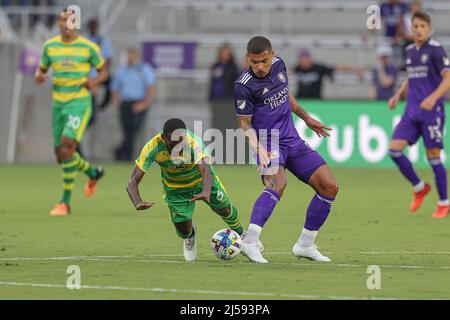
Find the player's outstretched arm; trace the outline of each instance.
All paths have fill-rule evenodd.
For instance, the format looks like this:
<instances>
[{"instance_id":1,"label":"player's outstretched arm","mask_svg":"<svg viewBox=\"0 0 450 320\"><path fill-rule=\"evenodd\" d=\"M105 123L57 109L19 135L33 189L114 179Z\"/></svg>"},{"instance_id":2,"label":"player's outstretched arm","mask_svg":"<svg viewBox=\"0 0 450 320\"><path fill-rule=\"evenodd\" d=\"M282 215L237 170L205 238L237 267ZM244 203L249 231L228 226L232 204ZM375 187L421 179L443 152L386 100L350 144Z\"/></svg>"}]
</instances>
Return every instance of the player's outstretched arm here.
<instances>
[{"instance_id":1,"label":"player's outstretched arm","mask_svg":"<svg viewBox=\"0 0 450 320\"><path fill-rule=\"evenodd\" d=\"M202 176L202 180L203 188L201 193L194 196L190 201L195 201L202 200L207 202L208 203L210 202L210 198L213 179L213 176L211 172L210 163L210 157L206 157L201 160L201 162L197 164L197 166Z\"/></svg>"},{"instance_id":2,"label":"player's outstretched arm","mask_svg":"<svg viewBox=\"0 0 450 320\"><path fill-rule=\"evenodd\" d=\"M432 110L432 109L436 104L437 100L444 96L448 91L450 88L450 71L446 71L443 75L443 79L439 86L432 94L422 101L421 106L421 108L428 110Z\"/></svg>"},{"instance_id":3,"label":"player's outstretched arm","mask_svg":"<svg viewBox=\"0 0 450 320\"><path fill-rule=\"evenodd\" d=\"M248 139L249 144L255 154L258 154L260 162L260 167L266 168L269 166L270 162L269 156L265 147L260 144L257 137L256 132L252 126L251 122L252 120L252 116L238 116L238 123L240 128L244 131L245 135Z\"/></svg>"},{"instance_id":4,"label":"player's outstretched arm","mask_svg":"<svg viewBox=\"0 0 450 320\"><path fill-rule=\"evenodd\" d=\"M142 179L145 174L145 172L141 170L138 166L135 166L132 172L130 179L126 188L128 194L136 210L145 210L153 206L155 204L153 203L146 202L141 199L141 198L138 187Z\"/></svg>"},{"instance_id":5,"label":"player's outstretched arm","mask_svg":"<svg viewBox=\"0 0 450 320\"><path fill-rule=\"evenodd\" d=\"M294 96L290 93L289 94L289 98L291 107L291 111L303 120L309 128L315 132L318 136L319 137L328 137L331 135L327 132L333 129L329 127L327 127L319 121L318 121L310 116L298 103Z\"/></svg>"},{"instance_id":6,"label":"player's outstretched arm","mask_svg":"<svg viewBox=\"0 0 450 320\"><path fill-rule=\"evenodd\" d=\"M406 91L408 87L408 80L405 80L397 92L396 92L394 96L389 99L388 103L389 107L391 110L395 109L402 96L403 96Z\"/></svg>"}]
</instances>

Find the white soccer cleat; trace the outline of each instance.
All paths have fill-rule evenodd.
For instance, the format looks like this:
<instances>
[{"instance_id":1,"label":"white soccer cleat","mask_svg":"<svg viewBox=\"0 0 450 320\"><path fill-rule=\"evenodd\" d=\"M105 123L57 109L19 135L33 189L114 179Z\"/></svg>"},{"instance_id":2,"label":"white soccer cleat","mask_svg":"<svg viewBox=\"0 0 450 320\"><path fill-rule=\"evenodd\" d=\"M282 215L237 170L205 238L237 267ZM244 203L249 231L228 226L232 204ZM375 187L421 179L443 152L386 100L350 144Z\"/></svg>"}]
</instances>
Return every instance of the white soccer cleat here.
<instances>
[{"instance_id":1,"label":"white soccer cleat","mask_svg":"<svg viewBox=\"0 0 450 320\"><path fill-rule=\"evenodd\" d=\"M243 255L247 256L248 259L253 262L260 263L268 263L268 261L262 256L261 252L261 248L258 243L245 243L245 241L242 245L242 251Z\"/></svg>"},{"instance_id":2,"label":"white soccer cleat","mask_svg":"<svg viewBox=\"0 0 450 320\"><path fill-rule=\"evenodd\" d=\"M315 261L328 262L332 260L326 256L322 255L318 250L316 245L314 245L310 247L303 247L299 246L296 242L292 250L292 255L300 259L300 258L304 258Z\"/></svg>"},{"instance_id":3,"label":"white soccer cleat","mask_svg":"<svg viewBox=\"0 0 450 320\"><path fill-rule=\"evenodd\" d=\"M196 237L197 229L195 225L193 225L193 229L194 233L193 234L190 238L186 239L184 239L183 244L183 254L186 262L192 262L196 260L197 258L197 248Z\"/></svg>"},{"instance_id":4,"label":"white soccer cleat","mask_svg":"<svg viewBox=\"0 0 450 320\"><path fill-rule=\"evenodd\" d=\"M260 249L261 254L263 251L264 253L264 247L261 241L262 240L258 240L258 242L257 243ZM243 231L242 236L241 234L241 239L244 240L245 238L245 234L246 236L247 231ZM242 254L245 256L245 253Z\"/></svg>"}]
</instances>

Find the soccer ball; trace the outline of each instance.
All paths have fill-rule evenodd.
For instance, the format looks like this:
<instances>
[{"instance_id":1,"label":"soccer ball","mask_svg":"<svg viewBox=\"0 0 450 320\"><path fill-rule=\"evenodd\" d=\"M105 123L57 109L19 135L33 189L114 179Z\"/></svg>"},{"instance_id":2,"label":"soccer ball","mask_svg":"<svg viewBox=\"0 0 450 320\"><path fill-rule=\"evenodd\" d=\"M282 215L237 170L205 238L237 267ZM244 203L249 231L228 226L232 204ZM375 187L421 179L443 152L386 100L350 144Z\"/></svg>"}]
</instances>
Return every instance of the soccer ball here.
<instances>
[{"instance_id":1,"label":"soccer ball","mask_svg":"<svg viewBox=\"0 0 450 320\"><path fill-rule=\"evenodd\" d=\"M233 230L227 229L221 229L215 233L212 237L211 242L211 248L216 257L223 260L229 260L233 259L239 255L241 251L242 245L242 240L239 234Z\"/></svg>"}]
</instances>

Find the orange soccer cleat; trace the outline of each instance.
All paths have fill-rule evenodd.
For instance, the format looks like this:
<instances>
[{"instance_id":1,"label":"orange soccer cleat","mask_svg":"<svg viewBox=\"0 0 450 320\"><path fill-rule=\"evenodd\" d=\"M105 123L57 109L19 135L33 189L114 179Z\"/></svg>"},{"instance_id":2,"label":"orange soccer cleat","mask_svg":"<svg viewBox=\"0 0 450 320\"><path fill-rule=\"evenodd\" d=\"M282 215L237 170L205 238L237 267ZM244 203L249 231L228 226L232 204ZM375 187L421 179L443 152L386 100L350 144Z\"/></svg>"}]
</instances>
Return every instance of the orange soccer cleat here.
<instances>
[{"instance_id":1,"label":"orange soccer cleat","mask_svg":"<svg viewBox=\"0 0 450 320\"><path fill-rule=\"evenodd\" d=\"M446 205L447 206L438 205L436 211L432 214L432 218L438 219L445 218L448 216L449 212L450 206Z\"/></svg>"},{"instance_id":2,"label":"orange soccer cleat","mask_svg":"<svg viewBox=\"0 0 450 320\"><path fill-rule=\"evenodd\" d=\"M50 212L50 216L66 216L70 214L70 207L68 204L62 203L58 203Z\"/></svg>"},{"instance_id":3,"label":"orange soccer cleat","mask_svg":"<svg viewBox=\"0 0 450 320\"><path fill-rule=\"evenodd\" d=\"M426 182L424 188L422 191L418 192L414 192L414 197L412 202L410 206L410 211L415 212L421 205L426 195L430 192L431 188L431 186L427 183Z\"/></svg>"},{"instance_id":4,"label":"orange soccer cleat","mask_svg":"<svg viewBox=\"0 0 450 320\"><path fill-rule=\"evenodd\" d=\"M89 198L93 196L96 190L96 186L99 179L103 177L104 173L104 171L102 167L99 167L95 170L97 170L97 174L96 178L92 179L93 178L89 178L87 183L85 186L84 191L85 197Z\"/></svg>"}]
</instances>

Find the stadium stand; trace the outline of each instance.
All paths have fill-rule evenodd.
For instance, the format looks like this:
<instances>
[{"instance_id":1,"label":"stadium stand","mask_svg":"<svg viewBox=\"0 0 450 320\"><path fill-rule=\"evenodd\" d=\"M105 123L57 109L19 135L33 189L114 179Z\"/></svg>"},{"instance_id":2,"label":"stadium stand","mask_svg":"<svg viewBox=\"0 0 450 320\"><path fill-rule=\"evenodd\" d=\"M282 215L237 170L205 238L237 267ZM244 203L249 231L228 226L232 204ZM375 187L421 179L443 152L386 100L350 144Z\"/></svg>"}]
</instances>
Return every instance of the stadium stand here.
<instances>
[{"instance_id":1,"label":"stadium stand","mask_svg":"<svg viewBox=\"0 0 450 320\"><path fill-rule=\"evenodd\" d=\"M247 40L251 35L262 34L269 36L278 54L283 57L289 68L294 66L299 49L308 48L316 60L324 63L355 64L368 70L363 81L352 75L338 75L334 81L325 82L324 95L325 99L367 99L370 85L370 72L376 60L376 47L384 41L381 32L371 33L366 29L367 7L375 2L364 0L281 0L277 1L201 0L102 0L94 1L82 0L75 2L81 7L83 27L85 21L95 16L99 18L102 32L108 35L115 49L115 61L119 61L128 46L147 41L194 41L198 43L195 59L196 70L181 73L176 77L159 74L156 103L152 108L147 124L147 136L160 129L162 120L174 115L184 116L190 126L194 120L204 120L204 126L209 125L210 115L207 100L208 69L215 59L217 47L225 41L230 43L239 62L244 53ZM17 59L19 48L26 46L39 50L45 38L57 32L57 25L50 29L40 24L31 30L27 22L30 14L56 12L74 1L59 0L54 7L5 7L0 10L0 25L4 34L0 46L0 52L4 58L0 64L0 74L13 75L16 71ZM17 160L29 159L29 154L33 151L33 160L46 162L52 159L52 153L44 149L32 150L33 141L45 141L38 138L48 134L49 115L40 111L49 109L50 101L50 86L47 96L37 91L32 80L24 77L20 105L20 124L28 134L19 141ZM115 110L108 108L101 115L101 123L95 131L96 139L108 139L112 145L102 144L103 149L96 148L92 158L100 160L112 159L113 148L119 140ZM450 48L450 31L447 27L450 2L441 0L424 3L424 8L432 13L434 27L445 47ZM13 85L12 79L1 77L1 96L5 98L0 101L0 133L3 138L7 134L7 125L10 114ZM23 22L22 27L16 30L8 28L7 14L19 14ZM5 161L6 139L0 139L0 162ZM30 114L24 114L25 110L34 116L33 121L26 121ZM106 154L112 157L102 158ZM291 85L295 82L291 77Z\"/></svg>"}]
</instances>

